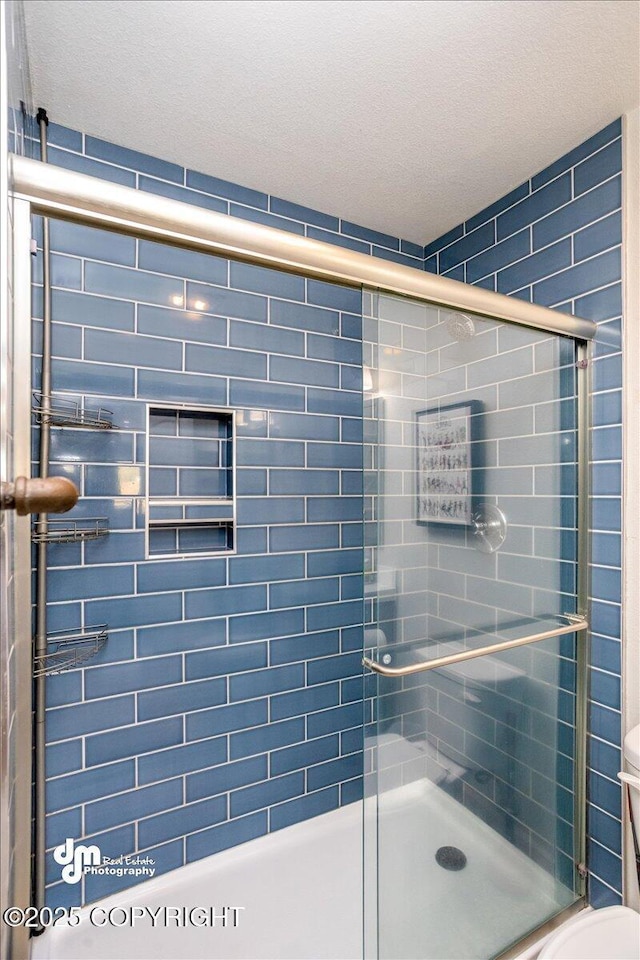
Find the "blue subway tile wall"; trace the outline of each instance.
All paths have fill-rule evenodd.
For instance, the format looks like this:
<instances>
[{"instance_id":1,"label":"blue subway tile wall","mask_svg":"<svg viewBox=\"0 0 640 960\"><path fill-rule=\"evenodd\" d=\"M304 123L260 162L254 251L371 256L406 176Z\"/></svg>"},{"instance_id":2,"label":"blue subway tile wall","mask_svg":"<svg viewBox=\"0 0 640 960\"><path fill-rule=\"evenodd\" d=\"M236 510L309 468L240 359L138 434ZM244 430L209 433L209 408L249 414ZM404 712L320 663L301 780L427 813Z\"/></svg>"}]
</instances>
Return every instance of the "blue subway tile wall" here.
<instances>
[{"instance_id":1,"label":"blue subway tile wall","mask_svg":"<svg viewBox=\"0 0 640 960\"><path fill-rule=\"evenodd\" d=\"M599 329L593 352L592 583L591 690L589 736L589 837L590 899L594 906L621 903L621 789L617 778L621 729L620 701L621 509L621 461L620 438L622 369L621 338L621 219L622 130L618 119L515 190L425 248L425 269L439 274L458 269L461 280L597 321ZM611 751L618 751L610 763Z\"/></svg>"},{"instance_id":2,"label":"blue subway tile wall","mask_svg":"<svg viewBox=\"0 0 640 960\"><path fill-rule=\"evenodd\" d=\"M125 887L129 878L87 878L71 892L62 884L50 851L65 831L101 845L104 853L138 853L155 858L158 873L357 799L362 795L362 700L346 682L361 686L363 602L362 560L361 329L359 292L75 226L53 223L52 248L65 265L56 272L53 293L57 332L53 376L54 396L112 409L117 429L108 432L53 428L51 471L75 477L82 499L70 517L106 516L110 523L110 536L88 543L51 546L50 615L52 629L109 623L109 643L84 669L50 678L47 717L49 902L80 903ZM234 556L146 560L144 541L145 463L152 458L151 493L175 494L189 438L164 439L162 417L146 450L147 404L168 403L236 408L238 539ZM36 262L34 290L35 369L38 373L42 307L40 263ZM91 140L90 149L99 162L137 162L137 156ZM218 442L198 437L202 471L215 472ZM159 165L154 173L178 174Z\"/></svg>"}]
</instances>

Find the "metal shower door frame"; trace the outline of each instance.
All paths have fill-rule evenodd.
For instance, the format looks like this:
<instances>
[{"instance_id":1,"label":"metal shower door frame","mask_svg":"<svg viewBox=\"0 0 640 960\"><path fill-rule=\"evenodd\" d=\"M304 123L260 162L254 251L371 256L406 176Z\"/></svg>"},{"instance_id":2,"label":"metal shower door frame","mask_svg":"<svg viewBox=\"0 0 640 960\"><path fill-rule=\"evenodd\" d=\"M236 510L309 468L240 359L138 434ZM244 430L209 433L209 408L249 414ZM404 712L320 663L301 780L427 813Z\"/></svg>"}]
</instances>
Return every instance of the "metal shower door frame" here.
<instances>
[{"instance_id":1,"label":"metal shower door frame","mask_svg":"<svg viewBox=\"0 0 640 960\"><path fill-rule=\"evenodd\" d=\"M41 215L135 237L149 239L328 282L369 289L573 338L578 344L578 612L587 615L589 572L589 369L588 365L589 341L595 337L596 323L497 293L384 260L194 206L18 156L11 157L10 180L15 205L16 305L15 356L16 369L30 369L31 326L30 215ZM28 519L19 522L16 549L16 604L19 687L31 691L31 654L30 543ZM577 854L584 863L586 750L587 632L578 633L578 720L576 832L583 847ZM15 379L16 429L15 476L30 472L30 378ZM23 758L31 755L30 692L21 705L19 751ZM17 783L17 801L21 811L30 813L31 793L29 763L22 763L23 774ZM24 828L17 842L20 850L29 851L30 831Z\"/></svg>"}]
</instances>

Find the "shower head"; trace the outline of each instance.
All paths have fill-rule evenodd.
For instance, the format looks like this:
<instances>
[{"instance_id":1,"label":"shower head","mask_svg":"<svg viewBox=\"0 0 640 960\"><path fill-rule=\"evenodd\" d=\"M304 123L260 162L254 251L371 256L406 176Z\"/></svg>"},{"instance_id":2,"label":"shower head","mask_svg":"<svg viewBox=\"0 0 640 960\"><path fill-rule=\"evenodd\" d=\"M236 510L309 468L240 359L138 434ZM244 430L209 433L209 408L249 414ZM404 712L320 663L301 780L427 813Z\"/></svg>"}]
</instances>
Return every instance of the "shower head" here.
<instances>
[{"instance_id":1,"label":"shower head","mask_svg":"<svg viewBox=\"0 0 640 960\"><path fill-rule=\"evenodd\" d=\"M475 334L475 325L474 321L470 316L457 312L451 312L446 315L446 324L448 332L452 338L457 341L463 341L470 340Z\"/></svg>"}]
</instances>

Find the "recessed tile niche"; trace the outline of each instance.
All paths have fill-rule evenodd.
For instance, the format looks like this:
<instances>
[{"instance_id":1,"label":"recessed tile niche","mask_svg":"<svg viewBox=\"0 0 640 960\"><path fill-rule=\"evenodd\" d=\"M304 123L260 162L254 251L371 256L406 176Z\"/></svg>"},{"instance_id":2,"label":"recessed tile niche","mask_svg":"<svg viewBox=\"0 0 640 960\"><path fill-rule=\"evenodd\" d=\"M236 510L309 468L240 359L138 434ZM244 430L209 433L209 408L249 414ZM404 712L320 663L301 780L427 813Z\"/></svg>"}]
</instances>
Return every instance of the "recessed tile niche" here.
<instances>
[{"instance_id":1,"label":"recessed tile niche","mask_svg":"<svg viewBox=\"0 0 640 960\"><path fill-rule=\"evenodd\" d=\"M235 547L234 420L234 411L199 408L150 405L148 409L147 432L147 554L150 558L168 556L233 552Z\"/></svg>"}]
</instances>

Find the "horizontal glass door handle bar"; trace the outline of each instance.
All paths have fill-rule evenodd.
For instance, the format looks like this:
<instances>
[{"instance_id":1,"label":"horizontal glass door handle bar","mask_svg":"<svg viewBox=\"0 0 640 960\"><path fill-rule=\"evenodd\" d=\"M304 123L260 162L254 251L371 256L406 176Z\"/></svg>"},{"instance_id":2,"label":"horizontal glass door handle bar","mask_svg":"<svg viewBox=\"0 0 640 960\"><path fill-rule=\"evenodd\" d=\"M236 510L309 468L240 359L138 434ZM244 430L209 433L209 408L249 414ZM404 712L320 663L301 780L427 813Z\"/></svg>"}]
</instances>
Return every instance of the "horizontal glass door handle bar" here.
<instances>
[{"instance_id":1,"label":"horizontal glass door handle bar","mask_svg":"<svg viewBox=\"0 0 640 960\"><path fill-rule=\"evenodd\" d=\"M567 624L554 629L534 634L518 639L508 640L461 652L401 667L394 667L383 665L364 656L362 662L363 666L381 675L388 677L401 677L431 670L530 644L562 635L576 633L588 629L589 625L588 620L580 616L568 615L563 615L563 619L568 620Z\"/></svg>"},{"instance_id":2,"label":"horizontal glass door handle bar","mask_svg":"<svg viewBox=\"0 0 640 960\"><path fill-rule=\"evenodd\" d=\"M13 154L10 158L10 177L14 197L30 201L33 213L169 243L308 277L357 287L368 286L378 290L472 313L586 340L595 337L596 326L594 322L418 269L291 233L79 173Z\"/></svg>"}]
</instances>

